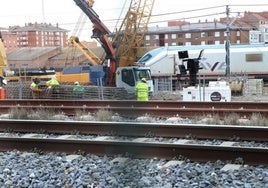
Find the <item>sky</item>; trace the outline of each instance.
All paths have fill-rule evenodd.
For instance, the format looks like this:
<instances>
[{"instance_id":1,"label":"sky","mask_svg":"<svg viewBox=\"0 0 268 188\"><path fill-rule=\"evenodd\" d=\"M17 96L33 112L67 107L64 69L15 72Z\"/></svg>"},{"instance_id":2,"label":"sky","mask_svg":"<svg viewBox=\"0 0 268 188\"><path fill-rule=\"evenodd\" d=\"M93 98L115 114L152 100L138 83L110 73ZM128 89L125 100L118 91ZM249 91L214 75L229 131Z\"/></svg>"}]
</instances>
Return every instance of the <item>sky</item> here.
<instances>
[{"instance_id":1,"label":"sky","mask_svg":"<svg viewBox=\"0 0 268 188\"><path fill-rule=\"evenodd\" d=\"M226 17L226 5L228 5L230 9L230 16L235 17L239 16L238 12L242 13L245 11L254 11L259 12L264 11L268 11L268 0L213 0L188 0L184 1L178 0L155 0L152 16L150 20L150 27L159 26L167 26L166 22L169 20L183 20L192 22L203 21L207 20L212 22L214 18ZM59 27L70 31L69 35L74 34L73 31L77 23L82 23L78 19L82 12L73 0L39 0L7 1L7 0L1 3L0 19L0 27L8 28L10 26L14 26L16 25L23 26L27 23L50 23L53 25L59 24ZM95 0L93 8L103 22L111 31L120 26L121 20L118 18L123 18L130 4L130 0ZM88 41L91 40L92 31L92 25L89 19L86 18L84 28L83 26L80 33L76 33L81 38ZM211 15L210 17L204 15Z\"/></svg>"}]
</instances>

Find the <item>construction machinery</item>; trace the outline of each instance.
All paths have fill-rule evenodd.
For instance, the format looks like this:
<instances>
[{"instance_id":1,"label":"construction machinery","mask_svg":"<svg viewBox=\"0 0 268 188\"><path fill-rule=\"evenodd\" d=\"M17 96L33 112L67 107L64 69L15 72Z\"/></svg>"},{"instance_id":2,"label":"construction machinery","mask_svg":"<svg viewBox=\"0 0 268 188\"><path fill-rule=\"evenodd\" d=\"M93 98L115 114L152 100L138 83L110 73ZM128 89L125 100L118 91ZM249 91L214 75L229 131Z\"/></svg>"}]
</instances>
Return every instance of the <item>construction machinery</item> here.
<instances>
[{"instance_id":1,"label":"construction machinery","mask_svg":"<svg viewBox=\"0 0 268 188\"><path fill-rule=\"evenodd\" d=\"M138 58L138 49L143 45L144 37L148 29L148 25L151 15L155 0L132 0L130 4L129 8L124 18L120 27L116 33L112 43L116 43L118 47L116 55L119 63L119 67L130 66L134 65Z\"/></svg>"},{"instance_id":2,"label":"construction machinery","mask_svg":"<svg viewBox=\"0 0 268 188\"><path fill-rule=\"evenodd\" d=\"M69 39L68 43L68 47L66 55L65 67L63 71L59 72L57 72L57 79L61 82L63 83L79 81L81 83L85 84L89 82L90 82L90 75L89 75L92 68L97 66L102 67L102 60L84 44L80 42L78 37L72 36ZM87 64L83 65L75 65L72 61L72 64L69 63L69 55L71 58L73 62L76 50L76 49L80 51L86 58L87 60Z\"/></svg>"},{"instance_id":3,"label":"construction machinery","mask_svg":"<svg viewBox=\"0 0 268 188\"><path fill-rule=\"evenodd\" d=\"M55 75L55 70L53 69L40 68L33 70L26 70L28 69L22 70L11 70L8 63L7 58L7 56L3 40L2 34L0 32L0 76L6 78L4 79L8 82L18 82L20 79L28 81L38 77L38 78L43 79L43 78L46 79L46 80L51 78L51 76Z\"/></svg>"},{"instance_id":4,"label":"construction machinery","mask_svg":"<svg viewBox=\"0 0 268 188\"><path fill-rule=\"evenodd\" d=\"M0 79L1 77L0 82L0 84L1 86L6 84L6 80L4 78L4 69L7 68L7 58L4 45L3 42L2 34L0 32Z\"/></svg>"},{"instance_id":5,"label":"construction machinery","mask_svg":"<svg viewBox=\"0 0 268 188\"><path fill-rule=\"evenodd\" d=\"M7 58L4 45L2 35L0 32L0 76L4 76L4 68L5 70L8 66L7 62Z\"/></svg>"},{"instance_id":6,"label":"construction machinery","mask_svg":"<svg viewBox=\"0 0 268 188\"><path fill-rule=\"evenodd\" d=\"M147 67L140 67L135 65L137 48L141 45L142 40L146 30L147 26L154 0L150 0L150 6L151 8L148 15L143 13L145 13L145 8L149 7L144 5L146 5L146 0L132 0L131 3L130 8L121 26L119 31L115 35L114 40L112 40L108 37L114 35L103 23L100 19L97 13L93 10L88 1L84 0L74 0L75 2L91 21L93 24L93 35L90 37L97 40L101 45L106 53L105 62L103 65L109 71L106 71L105 80L106 85L112 86L121 87L125 88L128 92L134 92L136 84L139 82L142 77L146 78L150 88L150 92L154 91L153 90L153 83L151 78L150 69ZM140 22L145 16L147 21ZM138 28L143 27L142 31ZM122 33L126 33L123 36ZM136 9L134 10L134 6Z\"/></svg>"},{"instance_id":7,"label":"construction machinery","mask_svg":"<svg viewBox=\"0 0 268 188\"><path fill-rule=\"evenodd\" d=\"M7 59L7 56L4 44L4 40L3 39L1 31L0 34L0 76L4 78L7 77L14 77L15 72L10 70ZM4 79L5 81L7 80L5 79Z\"/></svg>"},{"instance_id":8,"label":"construction machinery","mask_svg":"<svg viewBox=\"0 0 268 188\"><path fill-rule=\"evenodd\" d=\"M68 41L68 45L66 53L65 66L63 67L65 67L61 72L57 72L57 79L62 83L67 83L71 82L73 83L76 81L85 84L92 82L90 78L92 74L92 67L98 66L101 67L103 63L101 59L82 42L80 42L79 38L81 31L83 28L85 24L87 17L82 11L73 31L71 36ZM83 54L87 61L82 63L80 61L78 64L74 62L76 58L75 58L77 51L81 52ZM95 0L87 0L86 3L91 7L93 7L94 1Z\"/></svg>"}]
</instances>

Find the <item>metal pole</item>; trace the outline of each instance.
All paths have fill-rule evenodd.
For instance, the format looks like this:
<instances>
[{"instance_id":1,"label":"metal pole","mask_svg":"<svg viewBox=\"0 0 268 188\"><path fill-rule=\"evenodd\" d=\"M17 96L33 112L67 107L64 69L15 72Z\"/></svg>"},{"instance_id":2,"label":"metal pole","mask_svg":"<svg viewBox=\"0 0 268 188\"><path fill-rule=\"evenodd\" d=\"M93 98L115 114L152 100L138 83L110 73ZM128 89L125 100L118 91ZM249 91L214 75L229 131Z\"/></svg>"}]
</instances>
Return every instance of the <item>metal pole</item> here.
<instances>
[{"instance_id":1,"label":"metal pole","mask_svg":"<svg viewBox=\"0 0 268 188\"><path fill-rule=\"evenodd\" d=\"M226 23L226 42L225 46L226 50L226 76L229 81L230 77L230 23L229 12L229 8L227 4L226 6L226 13L227 17L225 18L227 18Z\"/></svg>"}]
</instances>

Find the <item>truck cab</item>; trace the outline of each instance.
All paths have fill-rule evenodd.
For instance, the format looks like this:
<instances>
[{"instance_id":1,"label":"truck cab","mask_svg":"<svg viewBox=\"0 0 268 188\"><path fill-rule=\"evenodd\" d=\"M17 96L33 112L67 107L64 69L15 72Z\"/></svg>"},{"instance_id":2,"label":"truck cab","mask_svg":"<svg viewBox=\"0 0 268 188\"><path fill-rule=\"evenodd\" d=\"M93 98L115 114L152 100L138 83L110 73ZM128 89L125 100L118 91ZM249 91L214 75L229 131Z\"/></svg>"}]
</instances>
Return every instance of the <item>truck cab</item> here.
<instances>
[{"instance_id":1,"label":"truck cab","mask_svg":"<svg viewBox=\"0 0 268 188\"><path fill-rule=\"evenodd\" d=\"M149 95L152 95L154 90L153 83L151 76L150 68L146 67L130 66L128 67L118 67L116 73L116 87L122 87L126 89L128 93L134 93L136 85L140 82L142 77L146 78L148 86L149 86Z\"/></svg>"}]
</instances>

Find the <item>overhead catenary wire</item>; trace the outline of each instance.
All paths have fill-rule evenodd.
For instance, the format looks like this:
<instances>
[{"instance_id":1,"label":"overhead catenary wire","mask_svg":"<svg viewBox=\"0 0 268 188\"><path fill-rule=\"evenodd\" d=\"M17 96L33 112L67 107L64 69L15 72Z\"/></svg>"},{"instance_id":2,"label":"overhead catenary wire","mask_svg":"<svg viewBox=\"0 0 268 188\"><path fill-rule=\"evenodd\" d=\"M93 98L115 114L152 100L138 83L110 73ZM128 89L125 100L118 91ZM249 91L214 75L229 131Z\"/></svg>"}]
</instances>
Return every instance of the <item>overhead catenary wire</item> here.
<instances>
[{"instance_id":1,"label":"overhead catenary wire","mask_svg":"<svg viewBox=\"0 0 268 188\"><path fill-rule=\"evenodd\" d=\"M221 5L217 6L214 6L188 10L172 12L162 13L156 14L152 14L150 23L149 24L150 26L155 25L166 23L171 20L179 20L183 21L194 22L193 20L197 20L199 21L207 17L206 21L210 18L212 22L213 21L221 16L223 19L226 15L226 13L225 9L226 5ZM116 18L102 19L106 26L111 29L111 30L116 31L118 23L122 21L121 15L120 17ZM258 4L260 5L252 4L248 4L240 5L242 4L238 4L236 5L230 5L230 10L234 9L234 7L238 7L243 6L243 7L258 6L268 6L268 4ZM120 10L120 15L125 11L126 11L125 3L128 1L126 0L121 8L115 9L110 9L113 10ZM230 11L230 14L235 14L239 13L241 14L247 11L248 10L242 10L240 9L237 11ZM58 25L62 26L62 27L70 25L74 25L76 23L63 23ZM84 28L83 31L89 31L93 28L88 28L91 26ZM211 13L207 14L207 10L210 10ZM165 18L166 16L170 16L170 18ZM214 10L215 12L212 11Z\"/></svg>"},{"instance_id":2,"label":"overhead catenary wire","mask_svg":"<svg viewBox=\"0 0 268 188\"><path fill-rule=\"evenodd\" d=\"M225 10L226 5L220 5L218 6L207 7L196 9L195 9L180 11L164 13L156 14L152 14L151 18L158 17L162 17L170 15L179 16L173 19L176 20L188 20L201 18L210 16L216 16L227 13L225 11ZM122 21L122 20L121 16L124 11L127 0L124 3L124 4L123 8L118 8L119 11L120 9L120 16L119 18L105 19L102 20L105 24L111 27L116 28L116 27L118 24L118 22ZM193 16L181 17L180 14L184 14L189 13L204 11L207 10L218 9L221 8L224 10L223 12L218 12L207 14L198 14L195 16ZM238 4L236 5L229 5L229 7L237 7L242 6L246 7L253 6L268 6L268 4L257 4L259 5L253 4L247 4L241 5L243 4ZM159 21L152 21L149 23L161 23L165 22L170 21L170 19L166 20L167 19L161 19L161 18L157 20ZM61 25L67 26L65 25L72 25L76 23L62 23ZM230 13L233 13L231 10ZM241 13L245 12L243 11L244 12L239 12ZM234 12L237 13L237 11Z\"/></svg>"}]
</instances>

